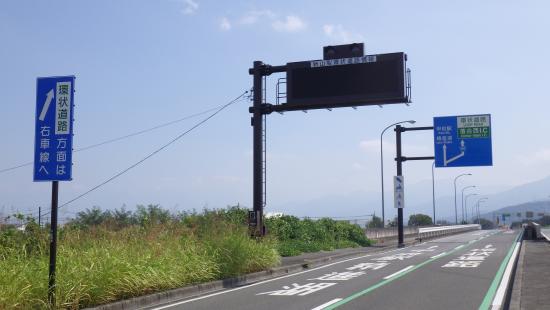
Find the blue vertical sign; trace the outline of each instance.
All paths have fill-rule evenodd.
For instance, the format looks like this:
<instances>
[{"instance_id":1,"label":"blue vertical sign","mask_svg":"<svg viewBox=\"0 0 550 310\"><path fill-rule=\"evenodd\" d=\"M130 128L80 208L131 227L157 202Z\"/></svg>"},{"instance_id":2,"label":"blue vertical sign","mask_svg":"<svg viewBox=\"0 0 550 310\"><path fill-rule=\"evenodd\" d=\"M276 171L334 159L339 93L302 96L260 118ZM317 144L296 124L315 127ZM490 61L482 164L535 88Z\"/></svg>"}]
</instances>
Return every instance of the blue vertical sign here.
<instances>
[{"instance_id":1,"label":"blue vertical sign","mask_svg":"<svg viewBox=\"0 0 550 310\"><path fill-rule=\"evenodd\" d=\"M434 143L435 167L453 167L476 166L492 166L492 145L491 118L490 114L485 114L481 115L471 115L438 117L434 117Z\"/></svg>"},{"instance_id":2,"label":"blue vertical sign","mask_svg":"<svg viewBox=\"0 0 550 310\"><path fill-rule=\"evenodd\" d=\"M68 181L72 180L72 151L74 96L74 76L64 76L62 77L46 77L37 79L36 105L34 164L34 181Z\"/></svg>"}]
</instances>

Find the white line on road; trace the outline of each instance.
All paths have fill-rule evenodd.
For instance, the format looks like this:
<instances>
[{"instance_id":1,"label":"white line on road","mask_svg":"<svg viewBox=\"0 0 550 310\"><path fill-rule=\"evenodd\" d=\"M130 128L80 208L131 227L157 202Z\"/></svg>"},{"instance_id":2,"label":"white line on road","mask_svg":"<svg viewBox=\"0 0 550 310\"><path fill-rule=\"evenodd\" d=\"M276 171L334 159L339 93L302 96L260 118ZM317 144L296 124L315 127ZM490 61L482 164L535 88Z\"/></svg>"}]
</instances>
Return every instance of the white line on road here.
<instances>
[{"instance_id":1,"label":"white line on road","mask_svg":"<svg viewBox=\"0 0 550 310\"><path fill-rule=\"evenodd\" d=\"M506 290L508 286L514 264L516 260L521 242L516 242L516 245L512 254L509 260L502 278L499 286L492 303L492 309L501 309L503 305L505 296Z\"/></svg>"},{"instance_id":2,"label":"white line on road","mask_svg":"<svg viewBox=\"0 0 550 310\"><path fill-rule=\"evenodd\" d=\"M385 280L389 279L397 275L410 269L414 267L414 265L410 265L412 266L409 266L390 275L383 278Z\"/></svg>"},{"instance_id":3,"label":"white line on road","mask_svg":"<svg viewBox=\"0 0 550 310\"><path fill-rule=\"evenodd\" d=\"M169 308L183 304L227 293L248 288L259 285L275 281L282 279L291 277L310 272L328 267L346 262L360 259L368 257L375 255L380 255L398 251L412 247L410 246L405 246L407 247L394 249L378 253L369 254L340 261L307 270L283 276L274 278L268 280L256 282L251 284L238 287L206 295L168 304L166 305L154 308L151 310L160 310Z\"/></svg>"},{"instance_id":4,"label":"white line on road","mask_svg":"<svg viewBox=\"0 0 550 310\"><path fill-rule=\"evenodd\" d=\"M438 258L446 254L448 252L443 252L439 254L431 257L429 258L433 259Z\"/></svg>"},{"instance_id":5,"label":"white line on road","mask_svg":"<svg viewBox=\"0 0 550 310\"><path fill-rule=\"evenodd\" d=\"M369 254L340 261L299 272L290 274L283 276L257 282L251 284L238 287L231 289L224 290L206 295L201 296L168 304L158 307L151 309L152 310L160 310L165 309L199 300L224 294L240 290L267 283L275 281L282 279L291 277L329 267L335 265L350 261L356 260L368 257L375 255L381 255L402 250L413 247L413 245L411 245L403 248L399 248L381 252ZM437 240L440 242L454 236L449 236ZM430 241L426 243L437 242L435 241Z\"/></svg>"},{"instance_id":6,"label":"white line on road","mask_svg":"<svg viewBox=\"0 0 550 310\"><path fill-rule=\"evenodd\" d=\"M341 298L336 298L338 299L334 299L328 302L314 308L311 310L321 310L335 303L336 303L343 299Z\"/></svg>"},{"instance_id":7,"label":"white line on road","mask_svg":"<svg viewBox=\"0 0 550 310\"><path fill-rule=\"evenodd\" d=\"M455 250L457 250L465 246L466 245L460 245L456 247L455 246Z\"/></svg>"}]
</instances>

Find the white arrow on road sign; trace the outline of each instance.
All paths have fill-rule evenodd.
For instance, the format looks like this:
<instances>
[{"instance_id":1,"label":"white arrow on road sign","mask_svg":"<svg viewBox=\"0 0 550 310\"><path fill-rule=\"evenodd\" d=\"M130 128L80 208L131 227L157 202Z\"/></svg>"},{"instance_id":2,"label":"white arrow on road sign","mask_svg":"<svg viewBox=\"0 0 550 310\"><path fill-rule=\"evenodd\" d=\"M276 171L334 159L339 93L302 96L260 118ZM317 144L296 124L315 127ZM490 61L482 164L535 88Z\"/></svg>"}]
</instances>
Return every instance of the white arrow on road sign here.
<instances>
[{"instance_id":1,"label":"white arrow on road sign","mask_svg":"<svg viewBox=\"0 0 550 310\"><path fill-rule=\"evenodd\" d=\"M49 107L54 95L53 89L51 89L47 94L47 96L39 117L40 122L41 121L44 121L45 117Z\"/></svg>"},{"instance_id":2,"label":"white arrow on road sign","mask_svg":"<svg viewBox=\"0 0 550 310\"><path fill-rule=\"evenodd\" d=\"M461 145L460 147L461 153L456 156L449 159L447 159L447 148L446 144L443 144L443 152L444 166L464 156L465 154L465 144L464 140L461 140Z\"/></svg>"}]
</instances>

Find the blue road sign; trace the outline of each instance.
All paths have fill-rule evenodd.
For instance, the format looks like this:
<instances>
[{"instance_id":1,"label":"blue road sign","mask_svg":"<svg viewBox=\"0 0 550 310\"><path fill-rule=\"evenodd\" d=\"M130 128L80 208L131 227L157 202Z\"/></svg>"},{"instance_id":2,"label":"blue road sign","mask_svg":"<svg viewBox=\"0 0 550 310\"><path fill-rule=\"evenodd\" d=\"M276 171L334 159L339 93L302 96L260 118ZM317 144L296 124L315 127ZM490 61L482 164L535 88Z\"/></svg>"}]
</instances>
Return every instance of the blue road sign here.
<instances>
[{"instance_id":1,"label":"blue road sign","mask_svg":"<svg viewBox=\"0 0 550 310\"><path fill-rule=\"evenodd\" d=\"M74 86L75 76L64 76L62 77L46 77L37 79L35 135L34 172L34 181L68 181L72 180L72 146L73 128Z\"/></svg>"},{"instance_id":2,"label":"blue road sign","mask_svg":"<svg viewBox=\"0 0 550 310\"><path fill-rule=\"evenodd\" d=\"M476 166L492 166L491 114L484 114L482 115L470 115L458 116L434 117L434 143L435 167L453 167Z\"/></svg>"}]
</instances>

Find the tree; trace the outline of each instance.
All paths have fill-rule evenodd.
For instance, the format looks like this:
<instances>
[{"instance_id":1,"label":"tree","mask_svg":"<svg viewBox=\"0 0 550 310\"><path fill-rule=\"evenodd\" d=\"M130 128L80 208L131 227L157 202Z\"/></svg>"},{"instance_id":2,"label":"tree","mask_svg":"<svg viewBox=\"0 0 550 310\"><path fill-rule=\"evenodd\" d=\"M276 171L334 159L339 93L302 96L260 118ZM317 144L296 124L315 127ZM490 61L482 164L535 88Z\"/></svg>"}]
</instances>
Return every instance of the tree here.
<instances>
[{"instance_id":1,"label":"tree","mask_svg":"<svg viewBox=\"0 0 550 310\"><path fill-rule=\"evenodd\" d=\"M383 224L381 218L374 215L373 214L372 220L367 224L367 228L382 228L383 226Z\"/></svg>"},{"instance_id":2,"label":"tree","mask_svg":"<svg viewBox=\"0 0 550 310\"><path fill-rule=\"evenodd\" d=\"M414 214L409 216L408 226L428 226L433 224L431 217L427 215L423 214Z\"/></svg>"}]
</instances>

